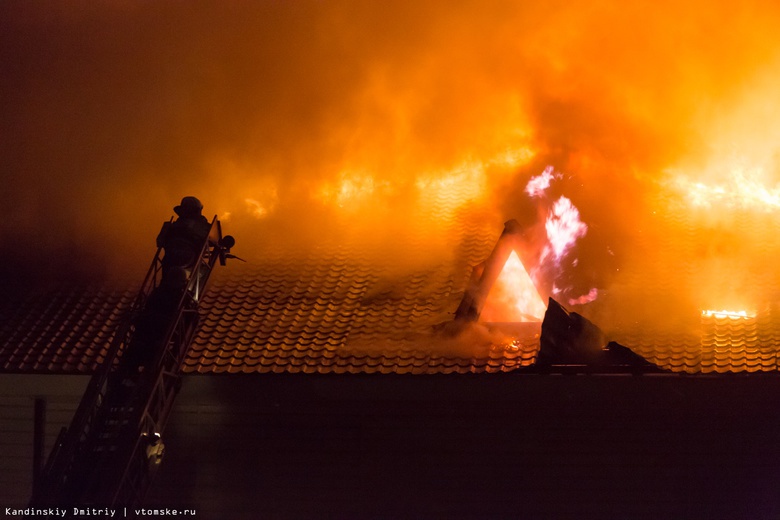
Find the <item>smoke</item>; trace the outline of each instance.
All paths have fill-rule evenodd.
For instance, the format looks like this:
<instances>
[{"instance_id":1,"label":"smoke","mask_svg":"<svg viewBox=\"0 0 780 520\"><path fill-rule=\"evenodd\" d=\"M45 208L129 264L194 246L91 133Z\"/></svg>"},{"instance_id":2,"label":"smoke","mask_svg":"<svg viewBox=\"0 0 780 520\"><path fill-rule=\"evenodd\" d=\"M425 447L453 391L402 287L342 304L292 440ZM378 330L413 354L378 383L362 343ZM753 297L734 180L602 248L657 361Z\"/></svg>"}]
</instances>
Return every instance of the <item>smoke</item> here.
<instances>
[{"instance_id":1,"label":"smoke","mask_svg":"<svg viewBox=\"0 0 780 520\"><path fill-rule=\"evenodd\" d=\"M714 146L725 141L757 153L755 140L732 138L747 127L751 135L778 135L779 102L769 100L780 68L779 12L773 3L585 2L442 1L377 3L356 1L244 2L90 2L85 0L54 4L7 0L0 7L0 152L3 249L15 281L69 276L93 280L125 276L136 280L146 267L159 226L183 195L196 195L204 202L206 215L220 215L225 229L238 237L237 253L251 260L273 248L295 254L324 243L363 243L389 264L424 262L455 248L438 234L464 212L479 208L498 232L504 219L536 224L540 215L524 191L529 179L551 165L565 176L557 189L577 206L589 230L577 248L582 289L612 285L621 267L650 261L637 247L637 235L665 234L653 221L654 200L675 167L696 176L709 170ZM402 243L422 237L430 243L430 258L405 258ZM778 148L774 144L764 157L774 165ZM765 104L752 98L757 89Z\"/></svg>"}]
</instances>

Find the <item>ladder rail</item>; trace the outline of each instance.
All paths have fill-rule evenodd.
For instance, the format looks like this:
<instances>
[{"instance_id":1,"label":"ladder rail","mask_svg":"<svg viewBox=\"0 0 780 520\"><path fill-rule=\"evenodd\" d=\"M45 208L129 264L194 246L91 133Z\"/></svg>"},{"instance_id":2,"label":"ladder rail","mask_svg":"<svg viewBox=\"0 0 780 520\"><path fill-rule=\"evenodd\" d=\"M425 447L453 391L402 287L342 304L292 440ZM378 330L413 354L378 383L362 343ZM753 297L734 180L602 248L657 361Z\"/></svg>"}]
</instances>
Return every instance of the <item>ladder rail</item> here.
<instances>
[{"instance_id":1,"label":"ladder rail","mask_svg":"<svg viewBox=\"0 0 780 520\"><path fill-rule=\"evenodd\" d=\"M150 480L140 465L146 462L142 435L163 430L180 386L180 370L197 328L198 306L217 260L223 265L231 244L223 247L220 221L215 216L211 222L208 236L201 247L197 260L189 273L175 312L167 326L163 341L159 343L153 359L142 375L142 384L136 389L139 405L130 418L128 428L117 434L117 452L112 455L121 468L106 484L115 486L110 490L96 491L104 494L103 502L109 501L113 506L122 496L137 503L141 500ZM85 456L90 435L100 435L102 424L97 421L110 399L111 388L110 377L124 348L132 342L136 320L144 309L151 294L159 287L162 276L162 246L158 248L139 291L112 339L105 358L92 376L69 427L62 431L48 459L41 484L33 493L33 501L67 499L64 489L71 472L75 471L80 456Z\"/></svg>"},{"instance_id":2,"label":"ladder rail","mask_svg":"<svg viewBox=\"0 0 780 520\"><path fill-rule=\"evenodd\" d=\"M77 454L78 447L87 437L98 414L99 406L106 398L109 376L121 350L129 341L132 336L133 322L142 309L152 290L157 287L161 272L161 256L162 248L158 248L139 291L113 337L103 361L92 376L69 427L61 435L47 462L42 485L48 487L61 485Z\"/></svg>"},{"instance_id":3,"label":"ladder rail","mask_svg":"<svg viewBox=\"0 0 780 520\"><path fill-rule=\"evenodd\" d=\"M219 221L214 218L208 238L205 242L195 266L190 274L186 288L181 296L175 318L171 323L165 336L164 347L158 351L152 364L155 376L151 384L151 390L144 406L139 412L133 422L137 425L135 439L126 462L120 472L119 483L110 499L110 505L116 505L120 500L125 504L134 504L140 501L151 479L143 479L147 472L139 467L147 463L143 456L143 434L163 432L175 398L178 393L180 377L179 372L197 328L197 310L203 293L215 265L222 255L219 245L221 238L221 227ZM190 315L193 319L186 319Z\"/></svg>"}]
</instances>

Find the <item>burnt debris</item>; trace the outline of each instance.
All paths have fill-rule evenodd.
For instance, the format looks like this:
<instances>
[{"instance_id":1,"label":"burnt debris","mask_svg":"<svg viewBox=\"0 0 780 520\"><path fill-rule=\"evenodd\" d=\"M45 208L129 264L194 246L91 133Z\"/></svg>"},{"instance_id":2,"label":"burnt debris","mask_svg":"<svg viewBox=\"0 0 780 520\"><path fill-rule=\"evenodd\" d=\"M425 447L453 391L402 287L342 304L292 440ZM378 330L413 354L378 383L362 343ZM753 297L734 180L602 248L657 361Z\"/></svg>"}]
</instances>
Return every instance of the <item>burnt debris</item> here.
<instances>
[{"instance_id":1,"label":"burnt debris","mask_svg":"<svg viewBox=\"0 0 780 520\"><path fill-rule=\"evenodd\" d=\"M657 366L627 348L615 342L608 342L605 334L599 327L578 313L569 311L554 299L549 298L548 307L542 323L539 353L536 366L547 369L558 366L577 366L600 370L615 370L639 372L660 370Z\"/></svg>"}]
</instances>

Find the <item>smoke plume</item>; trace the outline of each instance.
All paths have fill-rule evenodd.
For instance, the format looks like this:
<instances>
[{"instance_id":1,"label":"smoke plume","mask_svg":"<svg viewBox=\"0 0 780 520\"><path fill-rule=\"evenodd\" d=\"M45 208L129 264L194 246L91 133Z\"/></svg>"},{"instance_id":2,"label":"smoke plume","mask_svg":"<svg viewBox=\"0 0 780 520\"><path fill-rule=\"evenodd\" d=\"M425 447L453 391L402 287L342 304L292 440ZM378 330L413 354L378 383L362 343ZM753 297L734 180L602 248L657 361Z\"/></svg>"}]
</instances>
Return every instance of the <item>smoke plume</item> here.
<instances>
[{"instance_id":1,"label":"smoke plume","mask_svg":"<svg viewBox=\"0 0 780 520\"><path fill-rule=\"evenodd\" d=\"M658 195L674 188L673 177L691 183L727 182L731 170L716 167L735 156L762 170L762 184L772 190L778 181L780 42L780 9L772 2L611 2L417 1L181 2L74 1L54 4L11 0L0 4L0 153L3 250L11 263L7 283L73 277L89 280L141 275L152 253L154 236L183 195L196 195L204 202L206 215L220 215L225 229L238 237L240 254L250 260L272 247L298 252L316 244L357 241L381 249L387 263L406 261L401 253L404 240L445 227L465 208L480 208L499 232L502 221L515 218L529 226L539 221L538 209L524 192L528 181L551 165L565 176L555 188L574 203L589 229L577 250L582 288L619 285L619 269L660 262L640 246L676 230L656 221ZM431 240L431 255L445 254L452 245Z\"/></svg>"}]
</instances>

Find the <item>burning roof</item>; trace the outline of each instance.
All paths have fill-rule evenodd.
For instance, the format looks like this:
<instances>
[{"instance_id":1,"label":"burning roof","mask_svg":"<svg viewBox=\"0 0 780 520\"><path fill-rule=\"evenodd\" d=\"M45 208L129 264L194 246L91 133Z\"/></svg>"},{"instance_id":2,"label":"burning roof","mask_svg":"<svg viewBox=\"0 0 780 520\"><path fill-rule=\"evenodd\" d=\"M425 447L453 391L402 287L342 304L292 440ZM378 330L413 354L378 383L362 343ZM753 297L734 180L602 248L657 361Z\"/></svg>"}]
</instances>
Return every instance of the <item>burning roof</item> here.
<instances>
[{"instance_id":1,"label":"burning roof","mask_svg":"<svg viewBox=\"0 0 780 520\"><path fill-rule=\"evenodd\" d=\"M0 101L3 115L0 154L4 178L0 201L10 216L0 222L14 273L5 282L81 277L95 281L125 274L134 281L148 255L138 246L157 231L160 211L183 193L200 193L210 210L229 222L245 249L261 256L267 241L285 242L292 249L311 242L402 235L421 225L433 227L435 237L451 216L440 213L436 223L421 220L456 185L464 203L496 212L494 222L536 220L535 207L527 207L527 181L551 165L565 176L566 192L550 198L564 208L568 198L590 228L583 253L608 245L617 256L630 249L659 189L682 188L697 202L731 199L752 185L750 200L773 205L776 187L779 105L775 93L780 50L776 35L780 12L774 3L761 1L680 6L647 2L618 5L571 2L551 4L422 1L380 6L345 0L325 3L313 1L224 5L206 2L193 9L166 2L151 9L141 4L76 2L53 7L27 2L3 2L0 20ZM49 273L50 257L58 257L57 270Z\"/></svg>"},{"instance_id":2,"label":"burning roof","mask_svg":"<svg viewBox=\"0 0 780 520\"><path fill-rule=\"evenodd\" d=\"M586 334L580 338L566 323L570 314L556 302L551 317L539 295L555 289L553 281L534 283L530 274L546 272L528 259L554 260L529 248L516 221L508 222L500 237L477 219L461 218L448 237L454 245L450 258L413 269L396 269L377 262L373 253L336 243L292 260L283 249L271 250L247 264L232 265L215 273L211 288L202 302L200 328L185 364L184 372L217 373L295 372L456 373L508 371L535 365L545 341L542 315L548 328L546 365L596 360L594 348L608 348L596 364L603 369L609 364L637 366L640 356L666 370L689 372L761 371L778 369L780 319L770 306L757 313L705 310L648 322L648 315L619 299L621 291L599 290L597 299L572 305L579 312L570 316ZM6 372L81 373L93 370L133 296L131 291L94 291L71 288L34 297L12 311L8 307L0 334L0 363ZM652 273L628 273L624 281L649 297L670 297L665 286L652 283ZM516 316L516 304L524 304L520 317L506 320L520 323L498 323L495 314L480 315L485 305L504 306L505 316ZM684 266L671 281L680 283L691 266L681 259ZM426 243L403 245L411 256ZM451 328L460 311L470 322ZM531 290L520 297L511 291L518 286ZM549 327L563 327L558 340ZM599 347L591 338L604 337ZM588 319L605 328L599 332Z\"/></svg>"},{"instance_id":3,"label":"burning roof","mask_svg":"<svg viewBox=\"0 0 780 520\"><path fill-rule=\"evenodd\" d=\"M513 218L527 231L537 258L509 264L567 306L588 306L587 316L621 342L664 365L692 370L773 367L778 210L778 154L780 106L776 92L780 58L780 12L773 2L687 4L648 2L625 4L426 1L385 5L347 0L198 5L71 2L53 7L24 1L0 4L0 104L3 113L0 155L4 178L0 200L7 213L0 223L6 268L0 275L3 289L21 296L75 278L94 285L123 277L131 285L141 277L149 256L146 245L159 229L160 210L185 193L198 193L239 240L260 281L288 264L327 273L340 248L354 273L383 272L361 283L392 300L436 315L420 289L404 289L415 273L453 273L446 299L465 289L471 267L487 258L501 223ZM486 225L484 257L465 256L458 233L475 219ZM718 332L711 355L700 351L709 319L747 339L735 342ZM720 360L722 351L744 347L750 366ZM720 308L753 316L724 321L701 312ZM224 291L241 295L245 282L225 282ZM256 324L263 320L245 308L240 314ZM538 318L539 304L518 312ZM362 319L363 296L350 319ZM206 353L220 348L201 338ZM232 356L212 355L232 367Z\"/></svg>"}]
</instances>

